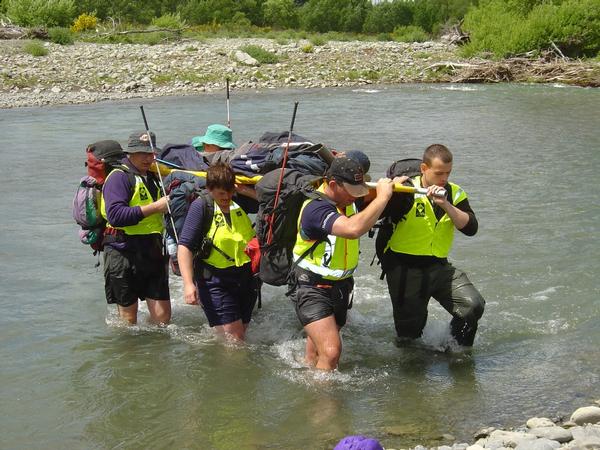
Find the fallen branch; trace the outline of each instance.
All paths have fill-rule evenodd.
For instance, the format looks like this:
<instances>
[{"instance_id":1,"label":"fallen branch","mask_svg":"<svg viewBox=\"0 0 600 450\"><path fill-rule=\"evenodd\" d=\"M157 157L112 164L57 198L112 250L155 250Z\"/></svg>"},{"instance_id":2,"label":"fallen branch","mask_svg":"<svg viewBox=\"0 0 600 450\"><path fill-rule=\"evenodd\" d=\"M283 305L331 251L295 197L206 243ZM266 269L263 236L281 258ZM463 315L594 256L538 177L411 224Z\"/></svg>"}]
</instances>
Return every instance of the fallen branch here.
<instances>
[{"instance_id":1,"label":"fallen branch","mask_svg":"<svg viewBox=\"0 0 600 450\"><path fill-rule=\"evenodd\" d=\"M160 28L156 29L136 30L131 30L116 32L99 33L98 36L122 35L133 34L149 33L160 32L168 32L173 33L179 35L182 33L183 29L177 29Z\"/></svg>"}]
</instances>

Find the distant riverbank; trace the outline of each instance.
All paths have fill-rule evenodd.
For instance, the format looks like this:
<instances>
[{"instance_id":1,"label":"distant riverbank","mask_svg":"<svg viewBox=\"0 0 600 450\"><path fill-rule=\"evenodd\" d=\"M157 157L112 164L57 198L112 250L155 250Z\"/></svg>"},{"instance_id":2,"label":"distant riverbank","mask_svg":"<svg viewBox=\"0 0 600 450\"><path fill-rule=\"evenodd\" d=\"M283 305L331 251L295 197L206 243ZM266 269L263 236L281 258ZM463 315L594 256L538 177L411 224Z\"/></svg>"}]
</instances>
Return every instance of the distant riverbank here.
<instances>
[{"instance_id":1,"label":"distant riverbank","mask_svg":"<svg viewBox=\"0 0 600 450\"><path fill-rule=\"evenodd\" d=\"M23 50L23 41L11 40L0 41L0 108L95 102L105 100L196 94L224 89L226 78L230 78L232 90L250 89L257 90L280 88L316 88L421 82L525 82L560 83L600 87L600 62L584 62L553 58L539 59L517 58L501 61L459 58L454 45L440 42L411 43L354 41L350 42L330 41L315 47L306 40L283 43L265 39L215 39L206 41L184 40L174 43L154 45L77 43L64 46L46 43L48 55L34 57ZM275 55L279 62L262 65L238 49L246 45L259 46Z\"/></svg>"}]
</instances>

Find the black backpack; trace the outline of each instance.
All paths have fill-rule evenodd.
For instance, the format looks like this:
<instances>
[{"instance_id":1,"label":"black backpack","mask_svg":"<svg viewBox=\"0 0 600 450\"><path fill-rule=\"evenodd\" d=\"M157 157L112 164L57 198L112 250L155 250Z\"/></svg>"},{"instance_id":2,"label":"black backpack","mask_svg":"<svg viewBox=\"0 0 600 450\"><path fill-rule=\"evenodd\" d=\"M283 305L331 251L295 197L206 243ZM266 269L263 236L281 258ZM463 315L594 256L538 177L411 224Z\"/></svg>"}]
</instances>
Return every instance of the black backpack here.
<instances>
[{"instance_id":1,"label":"black backpack","mask_svg":"<svg viewBox=\"0 0 600 450\"><path fill-rule=\"evenodd\" d=\"M414 194L394 192L383 212L381 218L376 226L377 230L377 235L375 243L376 256L381 264L382 263L384 250L392 235L394 230L395 224L403 220L414 204ZM423 160L414 158L409 158L396 161L386 170L386 178L392 178L402 176L407 176L410 178L403 184L413 186L412 178L421 174L420 166ZM381 278L383 279L383 273Z\"/></svg>"},{"instance_id":2,"label":"black backpack","mask_svg":"<svg viewBox=\"0 0 600 450\"><path fill-rule=\"evenodd\" d=\"M256 223L256 233L260 248L261 255L260 264L260 277L263 282L275 286L286 285L293 265L293 248L295 244L297 233L297 224L300 211L304 202L308 198L323 198L323 195L316 191L315 184L321 177L304 174L294 169L283 169L279 168L268 173L255 185L259 204ZM275 201L282 169L284 172L276 208ZM314 248L320 242L315 242Z\"/></svg>"}]
</instances>

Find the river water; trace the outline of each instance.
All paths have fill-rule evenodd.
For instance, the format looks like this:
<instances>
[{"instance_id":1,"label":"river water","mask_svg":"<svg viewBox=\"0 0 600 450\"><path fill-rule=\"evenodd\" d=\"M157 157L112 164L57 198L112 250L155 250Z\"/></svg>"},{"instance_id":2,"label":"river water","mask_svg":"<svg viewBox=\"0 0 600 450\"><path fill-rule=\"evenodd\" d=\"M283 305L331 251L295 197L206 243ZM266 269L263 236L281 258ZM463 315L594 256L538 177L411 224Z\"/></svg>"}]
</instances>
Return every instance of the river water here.
<instances>
[{"instance_id":1,"label":"river water","mask_svg":"<svg viewBox=\"0 0 600 450\"><path fill-rule=\"evenodd\" d=\"M464 443L479 426L516 426L533 416L562 417L600 397L599 223L600 219L600 91L556 86L409 85L352 90L234 92L231 101L232 123L237 143L257 138L265 131L288 130L295 100L300 102L294 131L339 149L361 149L370 154L374 179L395 159L419 156L427 144L443 142L455 153L453 179L467 191L480 223L479 233L471 239L457 234L451 260L468 273L488 302L472 352L437 352L449 339L447 314L432 301L429 321L419 348L395 348L391 307L377 268L370 265L374 241L364 236L354 304L343 334L344 349L338 373L319 374L302 367L303 341L300 327L283 290L267 287L244 346L225 345L214 338L199 308L183 304L180 279L172 279L173 323L163 330L146 324L147 311L143 310L139 327L122 327L104 300L102 274L88 248L79 243L70 204L79 177L84 174L84 147L95 140L113 138L124 141L131 130L144 128L138 105L143 105L160 144L185 141L226 118L225 95L218 95L0 111L0 186L0 280L1 390L0 447L4 449L70 448L329 449L345 435L361 433L376 437L388 448L449 443L440 436L449 433Z\"/></svg>"}]
</instances>

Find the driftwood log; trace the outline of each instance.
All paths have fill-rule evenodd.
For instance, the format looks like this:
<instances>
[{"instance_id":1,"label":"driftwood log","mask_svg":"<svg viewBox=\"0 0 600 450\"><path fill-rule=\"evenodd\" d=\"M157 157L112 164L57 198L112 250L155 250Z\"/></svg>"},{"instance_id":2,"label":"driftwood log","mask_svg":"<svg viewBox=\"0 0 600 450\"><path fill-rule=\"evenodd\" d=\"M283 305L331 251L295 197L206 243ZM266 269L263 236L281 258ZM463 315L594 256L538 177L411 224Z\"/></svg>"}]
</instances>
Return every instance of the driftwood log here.
<instances>
[{"instance_id":1,"label":"driftwood log","mask_svg":"<svg viewBox=\"0 0 600 450\"><path fill-rule=\"evenodd\" d=\"M14 25L6 25L0 27L0 39L47 39L48 35L47 31L43 28L32 28L30 29L21 27Z\"/></svg>"}]
</instances>

